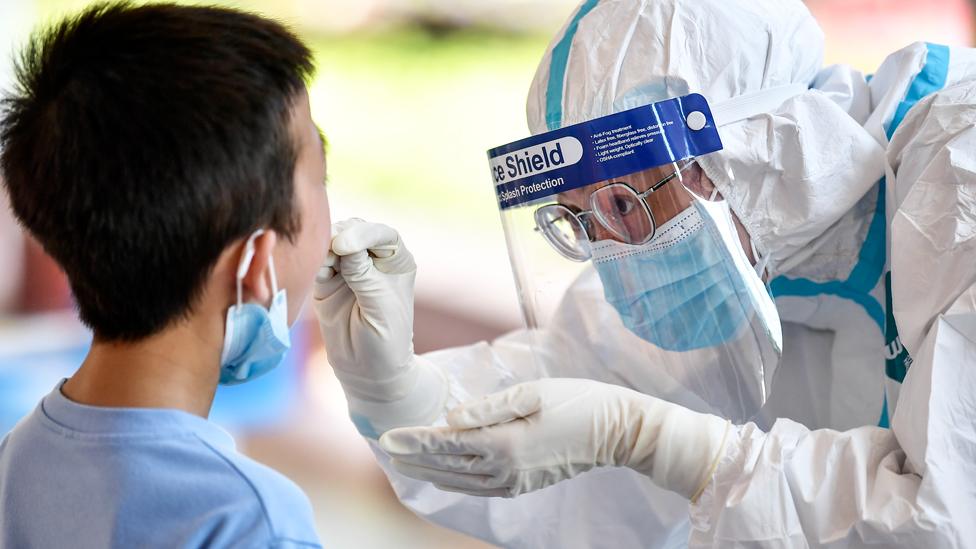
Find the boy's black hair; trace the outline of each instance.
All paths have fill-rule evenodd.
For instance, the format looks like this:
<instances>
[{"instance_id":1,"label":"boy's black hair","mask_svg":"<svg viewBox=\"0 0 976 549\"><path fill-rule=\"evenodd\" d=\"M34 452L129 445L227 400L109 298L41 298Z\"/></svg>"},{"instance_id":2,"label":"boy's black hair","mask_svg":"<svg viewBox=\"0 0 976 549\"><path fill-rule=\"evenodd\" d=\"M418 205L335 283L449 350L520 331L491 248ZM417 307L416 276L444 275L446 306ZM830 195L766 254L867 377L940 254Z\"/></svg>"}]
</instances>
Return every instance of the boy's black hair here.
<instances>
[{"instance_id":1,"label":"boy's black hair","mask_svg":"<svg viewBox=\"0 0 976 549\"><path fill-rule=\"evenodd\" d=\"M96 5L33 36L17 61L17 89L3 101L0 119L0 168L15 216L66 271L82 319L100 340L137 340L158 332L190 311L216 261L227 245L260 227L269 227L290 239L299 227L292 178L298 151L290 132L290 111L313 70L311 52L296 36L274 21L232 9L169 4L135 5L124 2Z\"/></svg>"}]
</instances>

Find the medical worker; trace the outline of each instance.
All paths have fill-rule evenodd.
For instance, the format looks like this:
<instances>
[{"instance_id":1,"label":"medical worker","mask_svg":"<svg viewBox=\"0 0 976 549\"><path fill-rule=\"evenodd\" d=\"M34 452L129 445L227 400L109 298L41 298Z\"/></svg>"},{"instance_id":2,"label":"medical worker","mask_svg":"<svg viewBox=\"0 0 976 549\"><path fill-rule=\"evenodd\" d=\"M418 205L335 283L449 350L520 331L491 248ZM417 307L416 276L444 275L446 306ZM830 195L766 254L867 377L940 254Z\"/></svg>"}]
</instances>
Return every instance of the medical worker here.
<instances>
[{"instance_id":1,"label":"medical worker","mask_svg":"<svg viewBox=\"0 0 976 549\"><path fill-rule=\"evenodd\" d=\"M698 176L707 185L635 243L598 235L612 228L612 219L598 216L597 199L553 197L572 214L559 219L599 218L574 235L581 247L557 249L562 263L582 266L551 318L533 317L542 286L533 285L532 256L511 254L530 327L492 342L418 356L411 351L414 261L393 228L353 220L337 225L331 255L316 281L316 306L331 362L346 392L353 421L370 442L404 505L437 523L505 547L966 547L976 540L976 129L976 52L918 42L891 55L870 79L844 66L822 68L822 33L804 5L793 1L587 0L580 5L545 53L528 96L528 122L533 135L697 92L711 104L723 149L658 169L663 190ZM700 329L683 338L658 324L635 321L634 305L656 300L671 317L694 323L694 313L652 291L614 301L631 245L646 254L681 245L707 228L706 250L726 245L724 283L756 322L729 330L719 308L702 311ZM776 302L771 314L753 291L757 279L767 281ZM530 239L504 223L512 251ZM547 216L538 214L536 239L544 244ZM624 181L650 203L654 202L639 181ZM737 345L741 333L752 334L753 346ZM688 257L660 268L695 265Z\"/></svg>"}]
</instances>

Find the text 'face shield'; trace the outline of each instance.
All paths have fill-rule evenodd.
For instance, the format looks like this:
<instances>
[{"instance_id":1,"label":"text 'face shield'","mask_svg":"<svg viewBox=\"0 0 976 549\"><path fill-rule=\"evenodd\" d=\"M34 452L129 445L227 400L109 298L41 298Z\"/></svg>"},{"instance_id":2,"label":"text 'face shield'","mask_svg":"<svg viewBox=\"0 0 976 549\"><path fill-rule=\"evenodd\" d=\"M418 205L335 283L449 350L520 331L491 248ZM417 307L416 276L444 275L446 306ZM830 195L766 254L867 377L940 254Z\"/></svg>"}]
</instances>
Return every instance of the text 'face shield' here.
<instances>
[{"instance_id":1,"label":"text 'face shield'","mask_svg":"<svg viewBox=\"0 0 976 549\"><path fill-rule=\"evenodd\" d=\"M692 94L625 111L528 138L489 151L489 159L520 299L531 336L533 354L543 372L613 381L737 421L748 420L761 406L782 346L779 319L767 289L750 261L748 237L695 159L723 148L709 107L703 96Z\"/></svg>"}]
</instances>

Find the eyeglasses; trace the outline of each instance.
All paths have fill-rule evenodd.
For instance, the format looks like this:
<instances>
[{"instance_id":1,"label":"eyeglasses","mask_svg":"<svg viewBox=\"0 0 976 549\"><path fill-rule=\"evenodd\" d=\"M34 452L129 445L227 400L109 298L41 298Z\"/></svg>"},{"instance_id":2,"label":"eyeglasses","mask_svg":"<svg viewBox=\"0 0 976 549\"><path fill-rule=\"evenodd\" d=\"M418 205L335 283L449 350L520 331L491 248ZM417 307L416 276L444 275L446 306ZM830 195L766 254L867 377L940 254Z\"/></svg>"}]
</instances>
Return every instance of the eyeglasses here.
<instances>
[{"instance_id":1,"label":"eyeglasses","mask_svg":"<svg viewBox=\"0 0 976 549\"><path fill-rule=\"evenodd\" d=\"M557 252L573 261L586 261L592 256L589 243L596 240L596 230L594 220L616 239L624 243L638 245L646 243L653 238L657 227L653 214L646 200L648 196L679 176L686 169L696 162L692 159L680 165L676 171L656 183L644 192L639 192L626 183L615 182L595 190L589 197L590 209L576 212L561 204L550 204L539 207L534 213L536 228Z\"/></svg>"}]
</instances>

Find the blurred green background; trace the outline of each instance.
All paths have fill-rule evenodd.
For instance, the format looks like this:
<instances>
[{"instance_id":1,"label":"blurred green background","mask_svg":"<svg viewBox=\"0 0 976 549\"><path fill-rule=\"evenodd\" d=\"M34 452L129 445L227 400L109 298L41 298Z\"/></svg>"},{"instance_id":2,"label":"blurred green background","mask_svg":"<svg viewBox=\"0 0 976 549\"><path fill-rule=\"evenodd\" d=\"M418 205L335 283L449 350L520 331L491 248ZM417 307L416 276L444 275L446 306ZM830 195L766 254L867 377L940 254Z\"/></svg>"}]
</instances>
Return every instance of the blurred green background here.
<instances>
[{"instance_id":1,"label":"blurred green background","mask_svg":"<svg viewBox=\"0 0 976 549\"><path fill-rule=\"evenodd\" d=\"M494 228L497 216L487 172L486 149L525 135L523 101L536 64L548 41L542 35L506 35L485 29L436 35L430 29L403 29L372 36L318 37L312 40L321 73L311 88L314 114L330 139L329 160L330 181L337 192L346 192L346 186L355 185L354 192L373 199L392 202L421 216L434 215L446 223Z\"/></svg>"},{"instance_id":2,"label":"blurred green background","mask_svg":"<svg viewBox=\"0 0 976 549\"><path fill-rule=\"evenodd\" d=\"M222 4L261 12L290 24L314 49L318 72L310 87L313 115L328 138L329 190L334 220L355 216L390 224L400 230L419 264L415 343L419 352L491 338L520 325L521 319L486 161L486 149L526 136L524 99L537 64L552 36L573 11L574 0L249 0ZM422 522L399 505L374 462L373 454L346 419L344 398L330 370L312 315L307 315L293 330L299 343L280 372L245 387L219 393L212 418L234 433L243 451L292 477L311 497L320 534L329 548L482 547L480 543ZM61 378L71 374L88 345L88 332L75 321L67 288L60 272L18 228L0 199L0 345L0 435ZM808 5L823 26L827 42L825 63L846 62L868 73L874 70L888 53L917 39L964 45L972 43L972 5L964 0L809 0ZM0 89L9 84L9 54L33 28L91 4L84 0L0 0Z\"/></svg>"}]
</instances>

